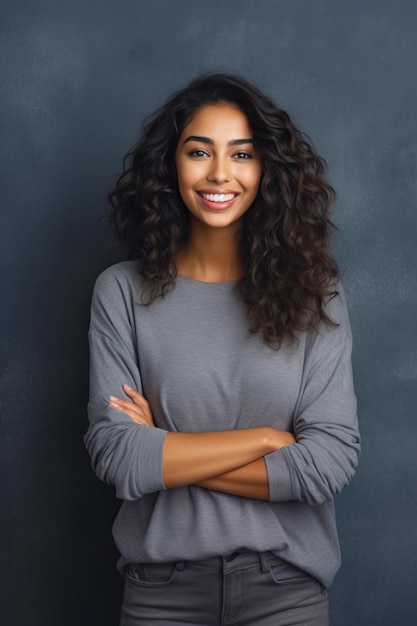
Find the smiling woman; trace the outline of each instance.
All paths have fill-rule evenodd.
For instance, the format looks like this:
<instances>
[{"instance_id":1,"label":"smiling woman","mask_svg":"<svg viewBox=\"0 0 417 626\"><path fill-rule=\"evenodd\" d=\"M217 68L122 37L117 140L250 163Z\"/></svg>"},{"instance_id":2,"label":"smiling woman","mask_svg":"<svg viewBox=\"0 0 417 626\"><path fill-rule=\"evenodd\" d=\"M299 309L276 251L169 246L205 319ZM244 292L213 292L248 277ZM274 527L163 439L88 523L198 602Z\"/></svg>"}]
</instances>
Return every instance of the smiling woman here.
<instances>
[{"instance_id":1,"label":"smiling woman","mask_svg":"<svg viewBox=\"0 0 417 626\"><path fill-rule=\"evenodd\" d=\"M90 337L91 359L90 426L85 438L97 476L116 486L116 495L124 501L113 528L120 555L119 567L126 580L120 626L173 624L260 626L294 625L325 626L328 622L327 590L340 564L333 498L352 478L358 461L359 437L350 362L351 336L344 293L327 250L330 230L329 207L334 192L324 178L324 164L285 112L247 80L223 73L200 77L174 95L148 120L139 143L125 159L125 168L110 196L112 223L121 241L127 245L131 260L109 268L97 280L92 303Z\"/></svg>"}]
</instances>

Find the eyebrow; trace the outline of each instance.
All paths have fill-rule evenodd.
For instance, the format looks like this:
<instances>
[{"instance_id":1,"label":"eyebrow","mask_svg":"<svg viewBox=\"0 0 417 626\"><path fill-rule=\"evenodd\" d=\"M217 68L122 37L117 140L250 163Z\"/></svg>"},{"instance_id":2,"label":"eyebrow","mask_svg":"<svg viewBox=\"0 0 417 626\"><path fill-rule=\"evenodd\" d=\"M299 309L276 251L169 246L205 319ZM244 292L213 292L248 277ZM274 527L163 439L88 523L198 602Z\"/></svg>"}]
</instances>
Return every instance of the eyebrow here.
<instances>
[{"instance_id":1,"label":"eyebrow","mask_svg":"<svg viewBox=\"0 0 417 626\"><path fill-rule=\"evenodd\" d=\"M210 137L192 135L187 137L183 143L183 145L189 142L194 141L210 145L214 145L214 142ZM254 144L253 138L243 138L241 139L235 139L231 140L226 144L229 146L233 146L247 144Z\"/></svg>"}]
</instances>

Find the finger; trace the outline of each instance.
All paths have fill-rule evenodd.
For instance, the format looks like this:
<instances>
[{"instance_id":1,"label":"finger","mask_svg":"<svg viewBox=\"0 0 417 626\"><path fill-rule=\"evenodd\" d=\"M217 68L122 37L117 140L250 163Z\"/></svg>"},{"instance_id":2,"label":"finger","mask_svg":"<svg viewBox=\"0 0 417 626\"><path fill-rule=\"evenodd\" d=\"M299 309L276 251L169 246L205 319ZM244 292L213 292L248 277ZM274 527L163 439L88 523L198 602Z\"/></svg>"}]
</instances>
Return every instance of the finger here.
<instances>
[{"instance_id":1,"label":"finger","mask_svg":"<svg viewBox=\"0 0 417 626\"><path fill-rule=\"evenodd\" d=\"M135 389L130 386L126 384L125 383L122 387L127 396L131 398L135 403L136 404L148 404L146 400L142 394Z\"/></svg>"},{"instance_id":2,"label":"finger","mask_svg":"<svg viewBox=\"0 0 417 626\"><path fill-rule=\"evenodd\" d=\"M154 426L152 411L149 403L142 394L127 384L122 385L124 391L130 399L129 401L111 396L112 403L117 402L118 406L113 407L126 412L131 416L132 404L140 411L140 419L145 418L148 425Z\"/></svg>"},{"instance_id":3,"label":"finger","mask_svg":"<svg viewBox=\"0 0 417 626\"><path fill-rule=\"evenodd\" d=\"M148 417L152 419L152 414L149 403L143 395L133 388L126 384L122 386L125 392L135 405L137 405L140 409L144 411Z\"/></svg>"},{"instance_id":4,"label":"finger","mask_svg":"<svg viewBox=\"0 0 417 626\"><path fill-rule=\"evenodd\" d=\"M149 426L153 425L152 421L147 414L130 401L127 401L110 395L109 402L109 406L128 415L131 419L137 423L143 424Z\"/></svg>"},{"instance_id":5,"label":"finger","mask_svg":"<svg viewBox=\"0 0 417 626\"><path fill-rule=\"evenodd\" d=\"M126 412L138 414L140 415L143 414L143 410L142 410L130 400L126 400L112 396L110 396L109 401L109 406L113 407Z\"/></svg>"}]
</instances>

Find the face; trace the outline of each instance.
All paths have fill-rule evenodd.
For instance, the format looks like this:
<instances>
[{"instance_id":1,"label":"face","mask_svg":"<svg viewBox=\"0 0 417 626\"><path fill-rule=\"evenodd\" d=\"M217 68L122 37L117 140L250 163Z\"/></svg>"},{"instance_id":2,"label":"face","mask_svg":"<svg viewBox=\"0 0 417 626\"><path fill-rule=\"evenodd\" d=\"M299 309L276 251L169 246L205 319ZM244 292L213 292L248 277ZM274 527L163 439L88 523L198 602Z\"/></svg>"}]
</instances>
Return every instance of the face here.
<instances>
[{"instance_id":1,"label":"face","mask_svg":"<svg viewBox=\"0 0 417 626\"><path fill-rule=\"evenodd\" d=\"M222 228L234 225L238 226L242 217L255 200L259 187L262 169L260 159L253 145L253 134L246 116L235 104L214 104L204 106L197 111L180 136L176 152L176 164L179 190L183 201L190 212L193 220L212 228Z\"/></svg>"}]
</instances>

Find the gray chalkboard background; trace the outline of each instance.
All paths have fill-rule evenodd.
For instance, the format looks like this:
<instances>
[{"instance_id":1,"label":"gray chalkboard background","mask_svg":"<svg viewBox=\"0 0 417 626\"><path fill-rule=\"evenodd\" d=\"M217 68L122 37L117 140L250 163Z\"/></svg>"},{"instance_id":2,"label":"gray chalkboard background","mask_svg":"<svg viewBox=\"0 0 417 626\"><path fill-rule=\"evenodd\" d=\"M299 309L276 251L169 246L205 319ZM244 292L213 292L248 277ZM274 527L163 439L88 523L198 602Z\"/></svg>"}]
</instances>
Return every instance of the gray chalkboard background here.
<instances>
[{"instance_id":1,"label":"gray chalkboard background","mask_svg":"<svg viewBox=\"0 0 417 626\"><path fill-rule=\"evenodd\" d=\"M0 160L2 294L1 299L1 584L1 626L115 626L122 584L115 570L116 551L111 540L111 524L118 506L111 487L101 484L93 474L81 439L86 427L88 309L93 281L101 269L122 258L122 250L111 246L108 227L99 220L123 155L137 137L140 121L173 90L202 70L229 69L243 73L269 92L290 113L328 161L330 178L339 192L334 217L340 231L334 239L334 249L348 293L354 337L354 364L363 438L362 464L353 484L336 500L344 563L332 589L332 626L412 626L417 623L417 330L417 4L415 0L211 0L2 0L0 8L2 117Z\"/></svg>"}]
</instances>

